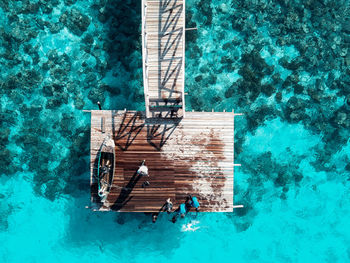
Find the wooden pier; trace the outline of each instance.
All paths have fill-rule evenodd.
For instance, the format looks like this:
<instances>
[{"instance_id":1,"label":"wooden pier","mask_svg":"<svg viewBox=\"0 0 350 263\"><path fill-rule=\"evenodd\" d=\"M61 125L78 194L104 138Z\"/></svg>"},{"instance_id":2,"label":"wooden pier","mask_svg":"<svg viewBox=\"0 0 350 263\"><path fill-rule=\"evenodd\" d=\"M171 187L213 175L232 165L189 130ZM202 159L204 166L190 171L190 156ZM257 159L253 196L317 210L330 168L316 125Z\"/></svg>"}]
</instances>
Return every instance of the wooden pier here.
<instances>
[{"instance_id":1,"label":"wooden pier","mask_svg":"<svg viewBox=\"0 0 350 263\"><path fill-rule=\"evenodd\" d=\"M145 112L125 111L91 111L91 189L92 203L97 204L96 210L114 210L128 212L154 212L160 209L167 198L171 198L175 206L185 201L186 195L191 194L197 196L201 205L201 211L233 211L233 206L234 126L234 112L187 112L184 119L146 118ZM111 191L105 204L98 204L97 185L96 176L97 160L96 156L105 137L114 138L116 155L116 170ZM143 159L145 160L149 170L149 177L140 177L135 174ZM150 182L149 186L142 188L142 183L146 180Z\"/></svg>"},{"instance_id":2,"label":"wooden pier","mask_svg":"<svg viewBox=\"0 0 350 263\"><path fill-rule=\"evenodd\" d=\"M91 110L91 176L90 180L91 190L91 209L99 211L142 212L157 212L169 197L176 208L185 201L187 194L198 197L201 212L229 212L241 205L234 205L234 165L234 134L234 118L238 115L233 112L185 112L184 88L185 30L185 0L142 0L142 45L145 104L145 112L108 110ZM99 201L97 180L98 156L103 140L108 137L113 138L115 145L116 160L114 165L115 171L110 193L104 202ZM143 159L149 170L149 177L137 176L137 171ZM149 182L149 186L143 187L145 181Z\"/></svg>"}]
</instances>

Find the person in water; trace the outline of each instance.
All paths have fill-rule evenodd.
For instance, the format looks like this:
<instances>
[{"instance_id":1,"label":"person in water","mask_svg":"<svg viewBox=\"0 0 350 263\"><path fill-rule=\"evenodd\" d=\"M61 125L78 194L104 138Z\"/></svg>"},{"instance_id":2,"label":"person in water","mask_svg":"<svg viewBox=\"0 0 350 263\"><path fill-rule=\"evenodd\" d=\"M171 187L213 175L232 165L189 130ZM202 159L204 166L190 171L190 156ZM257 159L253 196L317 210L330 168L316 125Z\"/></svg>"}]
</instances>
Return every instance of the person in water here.
<instances>
[{"instance_id":1,"label":"person in water","mask_svg":"<svg viewBox=\"0 0 350 263\"><path fill-rule=\"evenodd\" d=\"M172 221L174 224L176 221L178 216L181 216L179 217L184 218L187 213L188 212L186 208L186 204L184 203L182 203L175 211L175 215L173 216Z\"/></svg>"},{"instance_id":2,"label":"person in water","mask_svg":"<svg viewBox=\"0 0 350 263\"><path fill-rule=\"evenodd\" d=\"M178 214L182 217L180 218L184 218L188 211L186 208L186 206L183 202L181 205L180 203Z\"/></svg>"},{"instance_id":3,"label":"person in water","mask_svg":"<svg viewBox=\"0 0 350 263\"><path fill-rule=\"evenodd\" d=\"M186 198L185 205L186 203L186 210L189 211L191 209L192 205L191 206L192 200L192 196L189 194Z\"/></svg>"},{"instance_id":4,"label":"person in water","mask_svg":"<svg viewBox=\"0 0 350 263\"><path fill-rule=\"evenodd\" d=\"M149 176L148 172L148 168L145 163L145 160L143 160L141 164L141 165L137 171L137 174L141 176Z\"/></svg>"},{"instance_id":5,"label":"person in water","mask_svg":"<svg viewBox=\"0 0 350 263\"><path fill-rule=\"evenodd\" d=\"M195 207L196 212L199 212L199 209L200 205L196 196L193 196L192 199L192 201L191 205L194 209Z\"/></svg>"},{"instance_id":6,"label":"person in water","mask_svg":"<svg viewBox=\"0 0 350 263\"><path fill-rule=\"evenodd\" d=\"M188 212L192 207L195 208L196 212L199 212L199 207L200 207L197 197L193 196L193 197L190 195L189 194L186 200L186 205Z\"/></svg>"},{"instance_id":7,"label":"person in water","mask_svg":"<svg viewBox=\"0 0 350 263\"><path fill-rule=\"evenodd\" d=\"M158 213L159 215L158 211L157 213L152 213L152 222L155 223L158 217Z\"/></svg>"}]
</instances>

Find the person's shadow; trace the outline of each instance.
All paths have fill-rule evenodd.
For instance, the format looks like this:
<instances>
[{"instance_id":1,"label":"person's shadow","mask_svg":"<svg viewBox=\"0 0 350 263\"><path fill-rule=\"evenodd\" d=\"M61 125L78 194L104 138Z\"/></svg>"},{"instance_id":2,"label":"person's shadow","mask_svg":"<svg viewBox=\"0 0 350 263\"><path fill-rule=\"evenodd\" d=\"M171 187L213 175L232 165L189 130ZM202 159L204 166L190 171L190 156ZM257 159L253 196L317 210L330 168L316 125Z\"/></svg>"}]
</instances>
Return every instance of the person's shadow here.
<instances>
[{"instance_id":1,"label":"person's shadow","mask_svg":"<svg viewBox=\"0 0 350 263\"><path fill-rule=\"evenodd\" d=\"M111 207L111 209L117 211L119 210L127 204L132 198L132 195L130 198L129 196L135 186L139 180L142 176L142 175L135 172L133 176L131 178L126 186L122 188L122 189L117 199Z\"/></svg>"}]
</instances>

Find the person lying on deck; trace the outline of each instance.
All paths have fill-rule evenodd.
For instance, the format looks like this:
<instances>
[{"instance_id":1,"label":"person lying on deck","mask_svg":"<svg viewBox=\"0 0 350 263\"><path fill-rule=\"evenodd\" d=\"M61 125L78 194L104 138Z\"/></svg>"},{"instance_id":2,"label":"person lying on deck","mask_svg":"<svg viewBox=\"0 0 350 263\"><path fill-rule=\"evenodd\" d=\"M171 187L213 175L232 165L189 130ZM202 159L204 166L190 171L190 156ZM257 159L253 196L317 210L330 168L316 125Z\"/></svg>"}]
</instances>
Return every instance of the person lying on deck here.
<instances>
[{"instance_id":1,"label":"person lying on deck","mask_svg":"<svg viewBox=\"0 0 350 263\"><path fill-rule=\"evenodd\" d=\"M141 176L149 176L148 172L148 168L145 163L145 160L143 160L141 165L137 171L137 174Z\"/></svg>"}]
</instances>

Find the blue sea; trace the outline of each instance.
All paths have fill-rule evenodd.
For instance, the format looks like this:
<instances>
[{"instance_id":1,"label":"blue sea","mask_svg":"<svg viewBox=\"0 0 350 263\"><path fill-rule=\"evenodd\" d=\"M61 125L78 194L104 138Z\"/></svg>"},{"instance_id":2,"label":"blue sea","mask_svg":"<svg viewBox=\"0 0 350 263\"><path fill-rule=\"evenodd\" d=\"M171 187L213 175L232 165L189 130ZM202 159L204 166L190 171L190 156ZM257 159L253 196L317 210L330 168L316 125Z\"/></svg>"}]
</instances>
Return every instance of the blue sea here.
<instances>
[{"instance_id":1,"label":"blue sea","mask_svg":"<svg viewBox=\"0 0 350 263\"><path fill-rule=\"evenodd\" d=\"M231 213L201 213L195 218L191 215L173 225L166 215L161 215L154 225L149 215L133 213L97 213L85 208L90 205L89 170L90 115L82 109L97 109L97 101L101 101L103 109L144 110L141 45L141 0L0 0L0 227L0 262L197 262L350 262L350 0L186 0L186 26L198 29L186 32L186 110L205 111L232 111L244 113L235 120L235 162L243 166L235 168L235 203L245 205Z\"/></svg>"}]
</instances>

